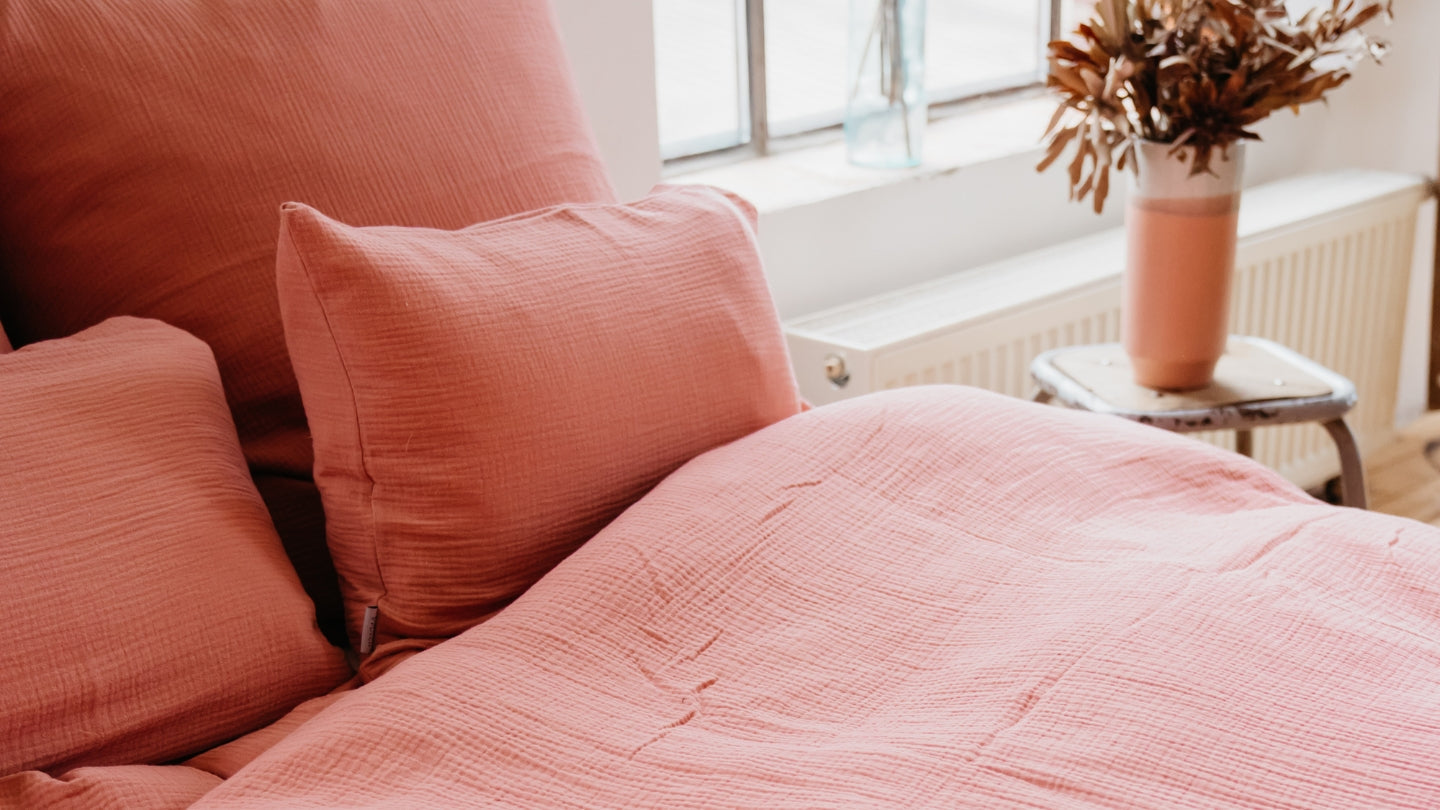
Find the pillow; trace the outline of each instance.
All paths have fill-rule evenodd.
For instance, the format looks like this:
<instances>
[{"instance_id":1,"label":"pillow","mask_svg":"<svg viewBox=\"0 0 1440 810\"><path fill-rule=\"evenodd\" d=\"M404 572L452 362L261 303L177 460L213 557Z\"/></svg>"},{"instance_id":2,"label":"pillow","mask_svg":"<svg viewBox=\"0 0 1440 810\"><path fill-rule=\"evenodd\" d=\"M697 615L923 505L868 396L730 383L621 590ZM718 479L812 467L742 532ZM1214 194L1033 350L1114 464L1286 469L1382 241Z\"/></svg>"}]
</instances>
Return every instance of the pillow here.
<instances>
[{"instance_id":1,"label":"pillow","mask_svg":"<svg viewBox=\"0 0 1440 810\"><path fill-rule=\"evenodd\" d=\"M386 657L452 636L498 611L668 474L692 457L798 412L800 400L756 248L753 209L715 189L677 186L630 205L575 205L554 207L456 231L346 226L300 203L283 206L277 270L285 332L315 440L316 468L352 638L362 652L377 644L361 673L370 678L392 664ZM365 621L368 606L379 608L374 623Z\"/></svg>"},{"instance_id":2,"label":"pillow","mask_svg":"<svg viewBox=\"0 0 1440 810\"><path fill-rule=\"evenodd\" d=\"M0 354L6 353L12 350L11 344L9 343L8 338L2 326L0 326Z\"/></svg>"},{"instance_id":3,"label":"pillow","mask_svg":"<svg viewBox=\"0 0 1440 810\"><path fill-rule=\"evenodd\" d=\"M284 200L305 199L350 223L455 227L563 202L610 202L614 198L579 105L549 5L545 0L303 0L279 3L242 0L5 0L0 19L0 99L0 317L17 345L65 336L115 315L142 315L179 326L208 342L215 352L247 458L306 584L339 623L338 593L325 551L319 500L310 481L312 456L301 403L285 350L274 286L275 211Z\"/></svg>"},{"instance_id":4,"label":"pillow","mask_svg":"<svg viewBox=\"0 0 1440 810\"><path fill-rule=\"evenodd\" d=\"M247 472L210 350L196 338L156 321L120 317L63 340L39 343L0 357L0 544L0 614L6 618L0 660L0 776L32 768L58 772L79 766L162 762L209 747L268 723L309 697L325 693L350 675L342 653L319 634L312 611Z\"/></svg>"}]
</instances>

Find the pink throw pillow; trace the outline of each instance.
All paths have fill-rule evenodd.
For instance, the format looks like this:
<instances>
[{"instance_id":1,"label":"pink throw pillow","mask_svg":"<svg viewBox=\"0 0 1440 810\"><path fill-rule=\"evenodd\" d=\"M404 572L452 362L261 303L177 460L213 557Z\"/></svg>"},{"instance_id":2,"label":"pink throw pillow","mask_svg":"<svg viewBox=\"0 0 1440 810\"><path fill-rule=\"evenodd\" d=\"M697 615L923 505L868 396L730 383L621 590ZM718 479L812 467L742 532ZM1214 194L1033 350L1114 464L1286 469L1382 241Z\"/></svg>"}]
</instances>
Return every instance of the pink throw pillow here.
<instances>
[{"instance_id":1,"label":"pink throw pillow","mask_svg":"<svg viewBox=\"0 0 1440 810\"><path fill-rule=\"evenodd\" d=\"M674 469L693 457L798 412L802 407L756 246L753 208L717 190L694 186L663 189L632 205L562 205L454 231L343 225L300 203L284 206L278 256L278 284L287 340L315 441L316 467L352 639L362 650L376 647L361 673L371 678L395 662L393 656L455 635L500 610ZM379 608L372 628L365 619L370 605Z\"/></svg>"},{"instance_id":2,"label":"pink throw pillow","mask_svg":"<svg viewBox=\"0 0 1440 810\"><path fill-rule=\"evenodd\" d=\"M0 648L0 776L30 769L62 770L93 765L160 763L200 751L269 723L308 697L324 694L351 674L341 652L326 641L246 468L212 353L195 337L156 321L118 317L66 339L37 343L0 356L0 609L6 633Z\"/></svg>"},{"instance_id":3,"label":"pink throw pillow","mask_svg":"<svg viewBox=\"0 0 1440 810\"><path fill-rule=\"evenodd\" d=\"M453 228L564 202L614 202L614 195L590 135L548 0L320 0L257 3L250 0L2 0L0 12L0 316L17 345L66 336L118 314L154 318L184 329L208 343L215 353L245 453L292 558L326 622L341 625L339 599L325 544L309 434L285 346L274 286L275 209L286 200L304 199L351 223Z\"/></svg>"}]
</instances>

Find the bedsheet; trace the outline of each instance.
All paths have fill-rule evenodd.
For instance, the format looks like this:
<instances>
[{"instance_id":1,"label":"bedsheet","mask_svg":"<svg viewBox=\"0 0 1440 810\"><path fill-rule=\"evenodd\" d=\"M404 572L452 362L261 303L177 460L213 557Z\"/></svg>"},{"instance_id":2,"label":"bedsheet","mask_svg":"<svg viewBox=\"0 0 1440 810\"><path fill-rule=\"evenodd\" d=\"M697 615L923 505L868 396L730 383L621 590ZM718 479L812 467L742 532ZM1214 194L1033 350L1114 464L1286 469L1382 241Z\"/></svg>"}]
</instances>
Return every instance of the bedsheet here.
<instances>
[{"instance_id":1,"label":"bedsheet","mask_svg":"<svg viewBox=\"0 0 1440 810\"><path fill-rule=\"evenodd\" d=\"M497 616L345 696L206 796L197 807L1045 807L1435 807L1440 798L1440 531L1411 521L1320 504L1259 465L1195 441L1115 419L1036 406L969 389L932 386L872 395L801 414L694 460L669 478Z\"/></svg>"},{"instance_id":2,"label":"bedsheet","mask_svg":"<svg viewBox=\"0 0 1440 810\"><path fill-rule=\"evenodd\" d=\"M34 770L16 773L0 778L0 808L7 810L139 810L184 810L222 782L219 776L186 766L114 765L76 768L57 776Z\"/></svg>"}]
</instances>

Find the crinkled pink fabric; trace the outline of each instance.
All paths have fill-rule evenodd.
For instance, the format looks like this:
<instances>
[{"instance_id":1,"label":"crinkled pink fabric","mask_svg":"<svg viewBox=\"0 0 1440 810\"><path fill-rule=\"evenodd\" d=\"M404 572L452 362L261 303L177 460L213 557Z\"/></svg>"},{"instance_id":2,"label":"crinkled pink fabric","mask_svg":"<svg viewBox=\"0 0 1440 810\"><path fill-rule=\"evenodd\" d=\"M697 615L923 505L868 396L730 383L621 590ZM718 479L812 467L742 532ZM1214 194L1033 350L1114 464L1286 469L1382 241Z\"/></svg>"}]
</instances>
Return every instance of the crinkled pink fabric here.
<instances>
[{"instance_id":1,"label":"crinkled pink fabric","mask_svg":"<svg viewBox=\"0 0 1440 810\"><path fill-rule=\"evenodd\" d=\"M327 709L203 800L198 807L1039 807L1043 808L1434 807L1440 800L1440 531L1407 520L1320 505L1259 465L1195 441L1109 418L1031 405L972 390L935 386L865 397L801 414L691 461L492 620L403 664Z\"/></svg>"},{"instance_id":2,"label":"crinkled pink fabric","mask_svg":"<svg viewBox=\"0 0 1440 810\"><path fill-rule=\"evenodd\" d=\"M0 776L34 768L56 773L85 766L163 763L204 750L272 722L306 699L327 693L351 674L343 653L327 643L245 465L212 350L194 336L158 321L120 316L61 340L37 342L0 357L0 755Z\"/></svg>"},{"instance_id":3,"label":"crinkled pink fabric","mask_svg":"<svg viewBox=\"0 0 1440 810\"><path fill-rule=\"evenodd\" d=\"M756 239L756 210L735 195L702 186L662 187L636 203L556 205L458 230L348 226L298 202L283 206L276 271L283 321L314 442L315 478L324 500L328 545L340 577L351 641L365 654L358 671L368 682L411 654L456 636L502 609L674 470L696 456L799 412L800 399L779 318L768 290Z\"/></svg>"},{"instance_id":4,"label":"crinkled pink fabric","mask_svg":"<svg viewBox=\"0 0 1440 810\"><path fill-rule=\"evenodd\" d=\"M185 760L183 764L214 775L222 779L229 778L262 753L287 736L359 684L359 680L356 676L335 689L331 693L305 701L275 722Z\"/></svg>"},{"instance_id":5,"label":"crinkled pink fabric","mask_svg":"<svg viewBox=\"0 0 1440 810\"><path fill-rule=\"evenodd\" d=\"M219 777L185 766L122 765L77 768L55 778L40 771L24 771L0 778L0 808L62 810L179 810L190 806L221 782Z\"/></svg>"},{"instance_id":6,"label":"crinkled pink fabric","mask_svg":"<svg viewBox=\"0 0 1440 810\"><path fill-rule=\"evenodd\" d=\"M285 200L302 199L353 225L401 225L455 228L565 202L611 202L615 196L581 109L550 0L3 0L0 11L0 315L17 346L68 335L117 315L161 319L199 337L214 351L244 451L282 539L327 628L341 624L340 601L312 475L312 445L282 330L274 276L277 211Z\"/></svg>"}]
</instances>

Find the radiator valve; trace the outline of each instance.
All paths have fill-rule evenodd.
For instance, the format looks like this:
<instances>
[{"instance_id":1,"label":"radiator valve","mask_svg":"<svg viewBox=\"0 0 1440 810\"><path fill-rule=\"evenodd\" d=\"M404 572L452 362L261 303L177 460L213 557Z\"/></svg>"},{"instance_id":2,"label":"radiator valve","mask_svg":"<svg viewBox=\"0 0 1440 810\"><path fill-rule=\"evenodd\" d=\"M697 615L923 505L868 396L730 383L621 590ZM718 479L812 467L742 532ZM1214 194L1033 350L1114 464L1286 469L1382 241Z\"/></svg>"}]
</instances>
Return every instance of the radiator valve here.
<instances>
[{"instance_id":1,"label":"radiator valve","mask_svg":"<svg viewBox=\"0 0 1440 810\"><path fill-rule=\"evenodd\" d=\"M827 379L834 385L839 388L845 387L851 379L844 358L835 354L830 354L825 358L824 369Z\"/></svg>"}]
</instances>

